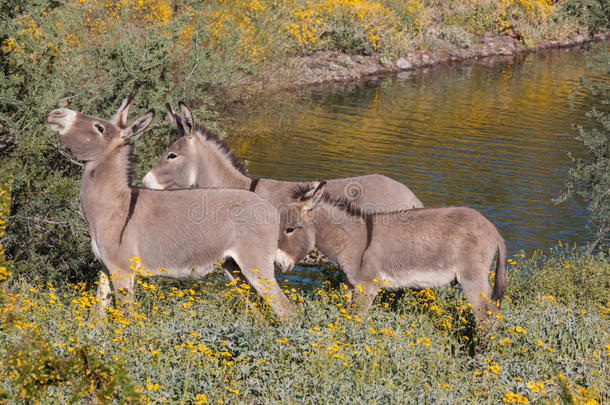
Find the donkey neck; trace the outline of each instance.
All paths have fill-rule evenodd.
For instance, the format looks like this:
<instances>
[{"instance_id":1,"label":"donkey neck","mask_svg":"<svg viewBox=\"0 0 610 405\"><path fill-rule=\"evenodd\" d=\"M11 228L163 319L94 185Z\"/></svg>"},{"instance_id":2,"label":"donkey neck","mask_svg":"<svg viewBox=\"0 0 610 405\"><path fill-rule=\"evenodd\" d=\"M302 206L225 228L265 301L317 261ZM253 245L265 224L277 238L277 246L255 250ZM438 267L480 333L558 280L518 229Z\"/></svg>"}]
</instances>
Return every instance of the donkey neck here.
<instances>
[{"instance_id":1,"label":"donkey neck","mask_svg":"<svg viewBox=\"0 0 610 405\"><path fill-rule=\"evenodd\" d=\"M129 206L131 193L129 171L131 147L127 146L116 152L111 152L102 158L98 160L85 163L80 192L81 208L85 217L90 226L107 221L107 219L127 211Z\"/></svg>"},{"instance_id":2,"label":"donkey neck","mask_svg":"<svg viewBox=\"0 0 610 405\"><path fill-rule=\"evenodd\" d=\"M373 224L367 224L367 218L357 215L350 214L342 209L327 202L320 202L319 206L312 212L313 215L312 222L315 228L316 240L315 247L332 261L344 268L356 266L360 263L360 258L364 251L368 246L370 235L369 227Z\"/></svg>"},{"instance_id":3,"label":"donkey neck","mask_svg":"<svg viewBox=\"0 0 610 405\"><path fill-rule=\"evenodd\" d=\"M265 178L261 178L258 182L255 190L255 193L266 199L277 208L281 207L282 204L290 204L293 200L291 195L294 188L297 183L286 181Z\"/></svg>"},{"instance_id":4,"label":"donkey neck","mask_svg":"<svg viewBox=\"0 0 610 405\"><path fill-rule=\"evenodd\" d=\"M202 163L196 166L198 171L196 178L205 180L196 186L214 187L231 188L249 189L251 183L251 179L238 170L233 163L231 157L218 145L214 142L199 138L198 141L205 143L204 151L199 151L200 155L198 161Z\"/></svg>"}]
</instances>

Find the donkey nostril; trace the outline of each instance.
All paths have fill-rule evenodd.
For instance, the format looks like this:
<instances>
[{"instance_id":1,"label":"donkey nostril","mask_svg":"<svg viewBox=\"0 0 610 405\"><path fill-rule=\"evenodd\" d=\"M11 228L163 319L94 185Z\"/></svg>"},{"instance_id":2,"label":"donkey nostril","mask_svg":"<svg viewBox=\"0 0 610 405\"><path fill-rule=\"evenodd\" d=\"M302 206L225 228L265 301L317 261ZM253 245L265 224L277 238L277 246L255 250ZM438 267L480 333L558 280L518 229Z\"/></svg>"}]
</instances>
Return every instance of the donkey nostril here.
<instances>
[{"instance_id":1,"label":"donkey nostril","mask_svg":"<svg viewBox=\"0 0 610 405\"><path fill-rule=\"evenodd\" d=\"M47 117L46 121L49 122L52 120L56 119L60 119L64 117L65 117L65 112L60 110L52 110Z\"/></svg>"}]
</instances>

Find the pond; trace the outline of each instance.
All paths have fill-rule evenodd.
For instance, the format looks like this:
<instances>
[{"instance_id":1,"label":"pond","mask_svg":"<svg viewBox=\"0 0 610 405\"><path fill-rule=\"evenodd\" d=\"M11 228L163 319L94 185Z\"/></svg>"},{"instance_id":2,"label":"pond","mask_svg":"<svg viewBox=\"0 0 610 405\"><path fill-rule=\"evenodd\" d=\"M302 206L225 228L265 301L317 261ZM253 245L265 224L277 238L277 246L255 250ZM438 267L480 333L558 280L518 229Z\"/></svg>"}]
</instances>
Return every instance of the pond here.
<instances>
[{"instance_id":1,"label":"pond","mask_svg":"<svg viewBox=\"0 0 610 405\"><path fill-rule=\"evenodd\" d=\"M552 200L562 193L571 161L568 154L581 155L583 149L572 125L586 123L585 113L593 102L578 94L570 97L586 70L586 59L582 49L572 48L525 55L514 58L493 58L402 73L394 76L375 77L356 83L324 86L265 100L255 107L232 112L223 124L229 134L227 138L237 155L248 161L250 175L296 181L375 173L384 174L404 183L428 206L465 205L478 209L496 224L505 238L511 254L555 247L558 242L583 244L591 239L585 230L586 211L582 203L572 200L557 205Z\"/></svg>"}]
</instances>

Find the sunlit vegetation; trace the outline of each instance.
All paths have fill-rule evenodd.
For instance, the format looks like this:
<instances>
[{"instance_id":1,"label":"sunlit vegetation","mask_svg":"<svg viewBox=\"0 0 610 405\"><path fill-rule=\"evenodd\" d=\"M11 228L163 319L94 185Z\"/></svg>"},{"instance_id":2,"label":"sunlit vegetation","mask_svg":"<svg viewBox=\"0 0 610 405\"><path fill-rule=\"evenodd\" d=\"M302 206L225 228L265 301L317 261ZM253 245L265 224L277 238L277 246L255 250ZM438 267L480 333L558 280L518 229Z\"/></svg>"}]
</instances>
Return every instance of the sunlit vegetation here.
<instances>
[{"instance_id":1,"label":"sunlit vegetation","mask_svg":"<svg viewBox=\"0 0 610 405\"><path fill-rule=\"evenodd\" d=\"M299 291L287 291L299 309L299 317L292 326L257 325L234 286L205 281L178 288L147 281L139 284L136 302L125 312L109 309L106 319L87 321L94 294L81 283L57 289L50 284L17 283L8 298L7 311L19 311L20 319L2 338L3 348L12 342L24 342L39 331L47 345L45 354L68 359L79 354L85 347L101 363L113 364L116 370L102 368L94 383L99 384L124 369L150 401L218 403L227 402L300 402L339 401L348 394L357 402L399 402L414 398L421 400L506 402L571 401L578 403L602 403L610 394L608 384L608 306L572 302L566 304L552 294L541 293L524 299L509 299L493 323L493 330L484 338L474 331L467 303L457 291L450 289L407 293L394 310L392 301L380 301L366 321L349 315L344 288L327 285L306 295ZM74 396L76 386L36 368L41 347L3 354L2 387L8 396L47 397L51 401L64 401ZM77 395L88 399L92 391L80 390ZM601 260L596 265L605 267L607 277L609 264ZM75 368L75 372L86 373L87 369ZM572 258L567 264L579 263Z\"/></svg>"}]
</instances>

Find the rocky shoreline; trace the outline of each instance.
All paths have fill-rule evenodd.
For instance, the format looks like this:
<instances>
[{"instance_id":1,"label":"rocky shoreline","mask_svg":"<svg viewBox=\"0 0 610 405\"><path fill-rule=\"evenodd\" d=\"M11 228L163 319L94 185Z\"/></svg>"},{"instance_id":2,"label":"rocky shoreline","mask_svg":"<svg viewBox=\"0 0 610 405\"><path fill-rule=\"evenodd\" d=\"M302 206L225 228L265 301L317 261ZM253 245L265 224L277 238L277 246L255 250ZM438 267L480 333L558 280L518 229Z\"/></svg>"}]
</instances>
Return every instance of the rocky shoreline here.
<instances>
[{"instance_id":1,"label":"rocky shoreline","mask_svg":"<svg viewBox=\"0 0 610 405\"><path fill-rule=\"evenodd\" d=\"M544 40L532 46L528 46L520 40L506 35L488 34L480 38L480 42L472 47L447 51L415 51L391 61L385 61L378 55L351 55L335 51L318 52L312 55L291 58L288 63L276 64L268 67L258 80L248 83L240 83L241 89L238 99L251 98L248 96L261 92L273 92L294 90L312 85L318 85L331 82L342 82L359 80L367 76L396 73L436 65L458 63L462 61L498 56L509 57L531 52L536 52L556 48L564 48L581 45L595 41L609 41L610 31L603 31L594 35L578 35L562 40Z\"/></svg>"}]
</instances>

